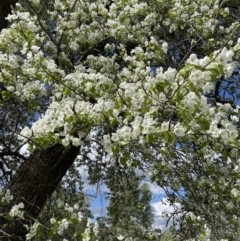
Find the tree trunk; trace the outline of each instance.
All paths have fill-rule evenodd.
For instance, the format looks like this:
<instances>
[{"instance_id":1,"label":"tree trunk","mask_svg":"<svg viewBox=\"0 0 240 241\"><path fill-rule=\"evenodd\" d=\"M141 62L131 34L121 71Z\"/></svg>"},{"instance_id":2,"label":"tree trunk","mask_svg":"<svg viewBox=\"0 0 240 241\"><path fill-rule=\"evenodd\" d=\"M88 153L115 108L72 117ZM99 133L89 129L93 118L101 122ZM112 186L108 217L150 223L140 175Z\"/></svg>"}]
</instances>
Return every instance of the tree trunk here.
<instances>
[{"instance_id":1,"label":"tree trunk","mask_svg":"<svg viewBox=\"0 0 240 241\"><path fill-rule=\"evenodd\" d=\"M9 189L14 198L9 205L0 207L0 240L9 240L14 241L25 240L25 236L27 232L26 228L22 225L26 224L30 224L37 219L44 205L64 176L76 158L79 152L79 147L70 147L70 149L66 151L62 145L58 144L54 144L54 145L44 150L38 150L32 153L26 161L21 165L12 179L6 187L5 190ZM8 222L4 216L10 211L13 206L19 204L20 202L24 202L25 219L23 220L16 218L12 222Z\"/></svg>"}]
</instances>

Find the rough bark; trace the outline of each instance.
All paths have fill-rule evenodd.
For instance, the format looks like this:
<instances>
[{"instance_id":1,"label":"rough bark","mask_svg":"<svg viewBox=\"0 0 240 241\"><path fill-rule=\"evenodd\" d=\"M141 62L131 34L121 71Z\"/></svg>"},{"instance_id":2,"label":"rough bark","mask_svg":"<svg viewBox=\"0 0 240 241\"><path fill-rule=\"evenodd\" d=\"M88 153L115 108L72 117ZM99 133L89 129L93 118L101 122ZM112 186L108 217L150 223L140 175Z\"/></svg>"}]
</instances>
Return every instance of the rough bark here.
<instances>
[{"instance_id":1,"label":"rough bark","mask_svg":"<svg viewBox=\"0 0 240 241\"><path fill-rule=\"evenodd\" d=\"M36 220L44 205L64 176L76 158L79 152L79 147L72 147L68 150L65 150L63 146L59 144L54 144L54 145L44 150L38 150L34 152L29 157L19 168L13 178L6 187L5 189L9 189L14 198L9 205L0 207L0 240L9 240L14 241L25 240L25 236L27 232L26 228L22 225L28 224ZM25 220L15 219L11 222L8 222L4 216L10 211L13 206L22 202L24 203Z\"/></svg>"}]
</instances>

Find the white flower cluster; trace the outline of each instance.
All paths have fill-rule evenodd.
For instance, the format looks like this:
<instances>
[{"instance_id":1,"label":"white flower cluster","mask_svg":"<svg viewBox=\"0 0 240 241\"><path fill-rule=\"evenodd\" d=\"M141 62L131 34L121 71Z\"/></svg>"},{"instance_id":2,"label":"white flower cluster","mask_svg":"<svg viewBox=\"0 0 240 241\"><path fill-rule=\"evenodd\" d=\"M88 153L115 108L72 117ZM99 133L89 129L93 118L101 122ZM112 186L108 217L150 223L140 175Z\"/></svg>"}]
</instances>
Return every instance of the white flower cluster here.
<instances>
[{"instance_id":1,"label":"white flower cluster","mask_svg":"<svg viewBox=\"0 0 240 241\"><path fill-rule=\"evenodd\" d=\"M103 145L106 152L110 155L111 155L113 154L112 149L111 139L109 135L104 135L103 138ZM116 134L115 136L112 137L115 138L116 138Z\"/></svg>"},{"instance_id":2,"label":"white flower cluster","mask_svg":"<svg viewBox=\"0 0 240 241\"><path fill-rule=\"evenodd\" d=\"M221 120L220 123L222 125L222 128L218 128L218 126L219 122L216 120L211 123L210 128L208 132L212 134L214 138L215 137L221 137L223 141L223 142L227 144L230 139L234 139L238 136L238 132L237 128L234 124L229 121L225 120Z\"/></svg>"},{"instance_id":3,"label":"white flower cluster","mask_svg":"<svg viewBox=\"0 0 240 241\"><path fill-rule=\"evenodd\" d=\"M10 190L8 188L5 192L4 196L2 197L1 201L4 202L10 203L11 200L13 200L13 195L10 194ZM0 193L1 194L2 194L1 190Z\"/></svg>"},{"instance_id":4,"label":"white flower cluster","mask_svg":"<svg viewBox=\"0 0 240 241\"><path fill-rule=\"evenodd\" d=\"M91 239L90 235L91 233L91 219L88 219L85 231L84 230L84 234L83 241L90 241Z\"/></svg>"},{"instance_id":5,"label":"white flower cluster","mask_svg":"<svg viewBox=\"0 0 240 241\"><path fill-rule=\"evenodd\" d=\"M22 219L24 219L24 211L22 209L24 208L24 204L22 202L20 203L19 204L12 207L9 213L10 216L14 217L18 217Z\"/></svg>"},{"instance_id":6,"label":"white flower cluster","mask_svg":"<svg viewBox=\"0 0 240 241\"><path fill-rule=\"evenodd\" d=\"M65 85L58 84L53 86L55 95L53 101L44 115L30 128L24 128L21 133L22 137L28 138L51 134L57 138L61 139L63 145L67 146L71 143L76 146L81 145L83 136L87 134L79 130L78 137L70 135L75 127L76 119L80 121L84 115L84 122L93 122L97 123L101 122L104 113L113 113L108 118L125 124L109 137L104 137L104 146L107 152L111 155L111 141L116 142L122 140L128 141L131 139L136 139L142 135L147 135L156 132L157 126L152 114L161 111L167 98L166 92L173 92L182 86L182 93L183 97L181 101L182 107L188 109L191 114L197 108L204 112L209 108L204 97L199 98L196 90L208 93L215 87L212 83L212 70L217 71L221 74L218 70L218 64L222 65L225 75L228 76L232 73L234 66L231 62L234 53L225 48L214 52L213 59L206 57L202 59L198 59L196 55L192 54L186 62L190 65L187 76L182 73L187 73L185 69L178 72L176 69L169 67L164 73L163 68L158 68L155 78L152 74L151 70L141 58L145 58L145 51L139 46L132 50L131 57L125 53L122 58L135 68L131 69L124 68L117 74L120 81L117 96L110 94L116 87L111 75L116 67L109 58L90 55L87 60L91 68L87 69L83 66L79 65L71 74L65 75L52 59L43 59L41 67L41 73L46 72L44 76L45 80L51 85L53 78L48 79L47 75L58 74L59 80L64 79ZM36 97L33 93L37 91L40 95L44 96L44 87L38 82L30 82L31 86L28 89L28 84L8 87L22 98L32 99ZM27 56L27 61L24 62L30 66L24 67L23 71L31 69L31 64L36 65L35 57L40 51L38 46L35 45L30 48L25 48L24 52ZM186 127L181 123L175 123L171 126L164 127L164 122L160 123L162 131L172 130L175 135L181 137L186 134ZM80 98L76 102L75 95L70 88L66 90L66 86L73 86L74 89L81 89L80 96L82 92L92 95L96 98L97 103L93 104ZM118 115L120 110L116 105L116 98L122 99L127 103L126 107L121 100L122 110L128 109L131 118L123 120ZM138 11L135 6L126 6L126 11L134 15L144 11L140 3ZM158 42L153 36L151 40L143 42L145 46L157 46ZM164 83L166 89L157 93L153 86L160 83ZM184 91L188 89L188 79L194 86L195 90L190 92L184 96ZM62 20L56 18L59 30L61 27L67 28ZM145 103L148 103L148 111L141 118L141 108L146 109ZM162 42L162 47L165 53L168 48L168 42ZM64 5L60 0L55 7L62 8ZM78 14L72 14L73 22L77 20ZM97 72L95 68L100 68L98 63L101 63L101 73ZM76 4L76 10L82 11L80 5ZM187 6L183 8L176 8L180 11L185 11ZM59 133L55 132L60 127L64 129ZM124 44L119 48L124 52ZM32 74L36 73L36 69L32 69ZM129 123L128 119L132 119L135 121ZM206 11L203 6L201 11ZM142 79L146 80L142 85ZM67 98L61 97L67 94ZM114 3L111 9L114 10ZM116 4L116 8L121 7ZM95 10L95 5L91 7ZM73 31L69 26L69 31ZM37 87L32 87L35 83ZM198 64L199 68L195 68Z\"/></svg>"},{"instance_id":7,"label":"white flower cluster","mask_svg":"<svg viewBox=\"0 0 240 241\"><path fill-rule=\"evenodd\" d=\"M79 222L81 222L83 218L83 216L82 212L78 212L78 218Z\"/></svg>"},{"instance_id":8,"label":"white flower cluster","mask_svg":"<svg viewBox=\"0 0 240 241\"><path fill-rule=\"evenodd\" d=\"M180 137L185 136L185 130L183 126L179 123L177 123L174 128L174 131L175 135Z\"/></svg>"},{"instance_id":9,"label":"white flower cluster","mask_svg":"<svg viewBox=\"0 0 240 241\"><path fill-rule=\"evenodd\" d=\"M36 222L29 228L28 233L26 236L26 240L30 240L34 237L36 236L38 228L39 228L40 224L41 223Z\"/></svg>"},{"instance_id":10,"label":"white flower cluster","mask_svg":"<svg viewBox=\"0 0 240 241\"><path fill-rule=\"evenodd\" d=\"M98 222L95 222L93 229L93 232L96 237L98 237L99 231L99 226Z\"/></svg>"},{"instance_id":11,"label":"white flower cluster","mask_svg":"<svg viewBox=\"0 0 240 241\"><path fill-rule=\"evenodd\" d=\"M231 194L235 197L239 198L240 197L240 193L238 189L234 188L231 190Z\"/></svg>"},{"instance_id":12,"label":"white flower cluster","mask_svg":"<svg viewBox=\"0 0 240 241\"><path fill-rule=\"evenodd\" d=\"M66 230L67 230L69 226L69 223L67 219L63 219L60 224L58 228L58 233L59 235L63 235L65 229Z\"/></svg>"},{"instance_id":13,"label":"white flower cluster","mask_svg":"<svg viewBox=\"0 0 240 241\"><path fill-rule=\"evenodd\" d=\"M124 240L124 236L122 235L118 236L117 239L121 241L122 240Z\"/></svg>"}]
</instances>

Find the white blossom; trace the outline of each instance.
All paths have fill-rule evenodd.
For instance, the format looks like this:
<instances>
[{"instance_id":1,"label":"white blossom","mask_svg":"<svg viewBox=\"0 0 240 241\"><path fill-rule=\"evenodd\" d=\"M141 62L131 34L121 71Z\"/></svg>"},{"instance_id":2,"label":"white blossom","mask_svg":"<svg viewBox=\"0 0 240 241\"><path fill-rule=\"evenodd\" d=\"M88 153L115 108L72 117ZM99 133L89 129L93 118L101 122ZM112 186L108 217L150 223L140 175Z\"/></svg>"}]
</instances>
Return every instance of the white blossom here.
<instances>
[{"instance_id":1,"label":"white blossom","mask_svg":"<svg viewBox=\"0 0 240 241\"><path fill-rule=\"evenodd\" d=\"M162 48L165 54L166 52L167 54L168 48L168 44L169 43L165 42L162 44Z\"/></svg>"},{"instance_id":2,"label":"white blossom","mask_svg":"<svg viewBox=\"0 0 240 241\"><path fill-rule=\"evenodd\" d=\"M10 203L11 200L13 200L13 195L10 194L10 190L8 188L5 193L4 197L2 197L2 202L6 202L5 201L8 203Z\"/></svg>"},{"instance_id":3,"label":"white blossom","mask_svg":"<svg viewBox=\"0 0 240 241\"><path fill-rule=\"evenodd\" d=\"M24 208L24 204L22 202L20 203L19 204L12 207L9 213L10 216L15 217L21 217L19 218L24 219L23 214L24 216L24 212L20 209L23 209Z\"/></svg>"},{"instance_id":4,"label":"white blossom","mask_svg":"<svg viewBox=\"0 0 240 241\"><path fill-rule=\"evenodd\" d=\"M69 223L67 219L63 219L61 222L61 223L58 228L58 233L59 235L63 235L64 230L67 230L69 226Z\"/></svg>"},{"instance_id":5,"label":"white blossom","mask_svg":"<svg viewBox=\"0 0 240 241\"><path fill-rule=\"evenodd\" d=\"M123 240L125 238L123 237L125 236L121 235L116 238L119 240Z\"/></svg>"},{"instance_id":6,"label":"white blossom","mask_svg":"<svg viewBox=\"0 0 240 241\"><path fill-rule=\"evenodd\" d=\"M176 124L174 128L174 133L177 134L175 135L180 137L185 136L185 131L183 127L179 122L178 124Z\"/></svg>"},{"instance_id":7,"label":"white blossom","mask_svg":"<svg viewBox=\"0 0 240 241\"><path fill-rule=\"evenodd\" d=\"M28 231L28 234L26 236L26 240L31 240L35 235L36 237L37 231L37 230L40 225L38 222L35 222L30 228Z\"/></svg>"}]
</instances>

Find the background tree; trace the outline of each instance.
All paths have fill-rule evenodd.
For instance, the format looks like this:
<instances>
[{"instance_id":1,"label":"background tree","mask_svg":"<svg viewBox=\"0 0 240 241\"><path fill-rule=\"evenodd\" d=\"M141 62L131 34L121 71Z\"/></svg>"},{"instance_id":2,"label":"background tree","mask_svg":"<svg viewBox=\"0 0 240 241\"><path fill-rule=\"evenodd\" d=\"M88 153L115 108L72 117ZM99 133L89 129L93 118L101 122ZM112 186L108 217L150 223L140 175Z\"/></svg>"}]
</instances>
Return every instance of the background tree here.
<instances>
[{"instance_id":1,"label":"background tree","mask_svg":"<svg viewBox=\"0 0 240 241\"><path fill-rule=\"evenodd\" d=\"M106 182L110 190L110 193L108 193L109 202L109 206L107 207L108 213L107 223L108 229L110 233L110 238L117 237L121 235L125 237L132 237L138 240L147 240L152 229L152 225L154 221L154 217L152 211L150 203L152 196L151 192L147 184L140 185L140 177L137 177L134 170L126 172L123 171L120 175L115 173L115 177L110 179L110 183ZM105 235L102 240L107 240Z\"/></svg>"},{"instance_id":2,"label":"background tree","mask_svg":"<svg viewBox=\"0 0 240 241\"><path fill-rule=\"evenodd\" d=\"M153 215L151 211L150 201L152 196L150 191L146 184L139 186L139 183L134 180L134 174L131 174L131 176L126 177L120 177L119 183L116 185L119 185L117 192L116 187L112 190L112 194L110 198L110 203L108 209L108 213L110 217L113 227L116 223L119 228L120 223L126 228L124 229L131 231L128 223L132 217L138 224L147 229L151 227L153 222ZM134 186L133 182L136 182Z\"/></svg>"}]
</instances>

